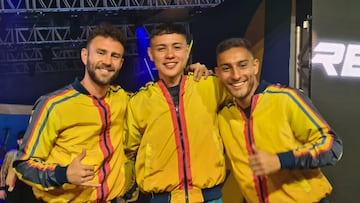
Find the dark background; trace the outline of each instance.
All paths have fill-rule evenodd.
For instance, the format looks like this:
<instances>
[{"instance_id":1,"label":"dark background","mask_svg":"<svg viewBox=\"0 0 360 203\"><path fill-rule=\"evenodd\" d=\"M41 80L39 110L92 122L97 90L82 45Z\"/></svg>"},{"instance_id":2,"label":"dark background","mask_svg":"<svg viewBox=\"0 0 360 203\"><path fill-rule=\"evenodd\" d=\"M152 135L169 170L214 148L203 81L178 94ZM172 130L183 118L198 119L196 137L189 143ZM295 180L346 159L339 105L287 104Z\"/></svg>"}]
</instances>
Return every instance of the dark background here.
<instances>
[{"instance_id":1,"label":"dark background","mask_svg":"<svg viewBox=\"0 0 360 203\"><path fill-rule=\"evenodd\" d=\"M334 188L333 193L330 198L331 202L358 202L357 198L358 186L360 179L359 171L360 167L360 159L355 157L360 154L360 137L358 133L360 110L359 106L360 102L360 77L328 76L325 72L322 64L312 64L311 85L311 98L322 114L343 140L344 144L344 154L341 161L334 167L326 167L324 171L328 176ZM360 15L359 10L360 6L360 2L356 0L336 1L338 0L317 0L313 2L313 28L316 44L320 42L328 42L360 45L360 30L359 23ZM338 74L340 74L343 63L335 66ZM359 55L357 55L357 65L353 68L360 68Z\"/></svg>"}]
</instances>

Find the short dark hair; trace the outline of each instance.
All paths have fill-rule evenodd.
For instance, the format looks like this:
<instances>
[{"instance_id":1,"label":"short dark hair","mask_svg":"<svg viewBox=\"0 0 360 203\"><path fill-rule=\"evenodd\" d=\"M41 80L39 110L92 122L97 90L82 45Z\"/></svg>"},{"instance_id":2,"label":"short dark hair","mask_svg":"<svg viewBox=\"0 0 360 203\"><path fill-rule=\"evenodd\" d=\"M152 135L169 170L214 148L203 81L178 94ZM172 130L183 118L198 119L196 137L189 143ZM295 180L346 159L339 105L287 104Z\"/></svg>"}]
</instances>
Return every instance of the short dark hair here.
<instances>
[{"instance_id":1,"label":"short dark hair","mask_svg":"<svg viewBox=\"0 0 360 203\"><path fill-rule=\"evenodd\" d=\"M25 131L21 130L23 131L19 131L17 135L17 140L23 139L24 135L25 135Z\"/></svg>"},{"instance_id":2,"label":"short dark hair","mask_svg":"<svg viewBox=\"0 0 360 203\"><path fill-rule=\"evenodd\" d=\"M156 36L167 34L177 34L184 35L185 38L187 38L186 31L183 25L171 23L169 22L165 22L167 23L162 23L155 26L151 32L150 35L150 40L154 38Z\"/></svg>"},{"instance_id":3,"label":"short dark hair","mask_svg":"<svg viewBox=\"0 0 360 203\"><path fill-rule=\"evenodd\" d=\"M250 53L252 55L254 55L252 51L252 46L250 42L246 39L242 38L230 38L225 40L224 40L217 45L216 50L216 55L217 57L223 52L228 50L232 48L243 48L247 49Z\"/></svg>"},{"instance_id":4,"label":"short dark hair","mask_svg":"<svg viewBox=\"0 0 360 203\"><path fill-rule=\"evenodd\" d=\"M126 38L121 30L108 23L102 23L98 25L89 33L87 40L87 46L89 46L89 45L94 38L98 36L107 37L109 37L119 42L125 47L126 43Z\"/></svg>"}]
</instances>

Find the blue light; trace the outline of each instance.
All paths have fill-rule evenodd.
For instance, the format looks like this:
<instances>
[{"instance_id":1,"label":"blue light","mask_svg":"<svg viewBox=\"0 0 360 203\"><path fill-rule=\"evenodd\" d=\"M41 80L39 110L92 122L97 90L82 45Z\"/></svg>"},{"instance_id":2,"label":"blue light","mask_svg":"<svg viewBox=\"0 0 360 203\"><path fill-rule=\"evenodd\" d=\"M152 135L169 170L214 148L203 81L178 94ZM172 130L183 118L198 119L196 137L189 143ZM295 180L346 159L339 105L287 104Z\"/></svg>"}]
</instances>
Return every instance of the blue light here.
<instances>
[{"instance_id":1,"label":"blue light","mask_svg":"<svg viewBox=\"0 0 360 203\"><path fill-rule=\"evenodd\" d=\"M151 81L157 80L157 71L154 64L150 59L147 53L147 50L150 44L149 36L145 28L143 27L138 27L136 30L137 39L138 57L138 67L136 75L137 78L139 78L139 83L140 86L145 84L146 82Z\"/></svg>"}]
</instances>

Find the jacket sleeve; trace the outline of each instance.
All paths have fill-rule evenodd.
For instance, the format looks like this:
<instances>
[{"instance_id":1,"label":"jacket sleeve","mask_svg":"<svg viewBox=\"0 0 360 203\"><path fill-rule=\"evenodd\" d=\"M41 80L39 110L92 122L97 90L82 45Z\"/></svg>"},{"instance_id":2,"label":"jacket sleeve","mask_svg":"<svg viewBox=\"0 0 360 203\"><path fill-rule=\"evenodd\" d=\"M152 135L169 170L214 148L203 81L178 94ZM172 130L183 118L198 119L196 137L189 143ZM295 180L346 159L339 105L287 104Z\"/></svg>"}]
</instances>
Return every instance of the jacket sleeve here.
<instances>
[{"instance_id":1,"label":"jacket sleeve","mask_svg":"<svg viewBox=\"0 0 360 203\"><path fill-rule=\"evenodd\" d=\"M134 162L136 157L136 156L138 148L139 148L142 136L142 133L134 117L133 110L133 104L130 98L130 101L127 110L124 129L125 140L124 143L125 154L130 161Z\"/></svg>"},{"instance_id":2,"label":"jacket sleeve","mask_svg":"<svg viewBox=\"0 0 360 203\"><path fill-rule=\"evenodd\" d=\"M216 95L217 98L219 103L218 110L219 111L225 106L229 103L233 101L233 97L227 92L224 86L219 80L216 76L214 76L215 84L215 89L217 89L217 91L216 91L218 95Z\"/></svg>"},{"instance_id":3,"label":"jacket sleeve","mask_svg":"<svg viewBox=\"0 0 360 203\"><path fill-rule=\"evenodd\" d=\"M343 152L343 147L341 139L322 117L311 102L310 99L297 90L291 88L287 95L288 97L287 104L284 104L290 126L292 128L295 138L303 144L303 145L291 151L280 153L278 154L281 164L281 168L295 169L311 169L321 167L328 165L333 165L340 160Z\"/></svg>"},{"instance_id":4,"label":"jacket sleeve","mask_svg":"<svg viewBox=\"0 0 360 203\"><path fill-rule=\"evenodd\" d=\"M128 202L133 202L137 200L138 198L139 193L139 189L137 186L135 178L135 161L137 153L138 148L139 148L142 136L142 134L134 118L132 104L131 99L128 105L126 116L124 124L124 151L126 156L128 160L127 164L127 171L130 172L131 170L131 174L129 174L128 179L131 180L127 191L124 197L127 201Z\"/></svg>"},{"instance_id":5,"label":"jacket sleeve","mask_svg":"<svg viewBox=\"0 0 360 203\"><path fill-rule=\"evenodd\" d=\"M55 163L47 163L45 162L51 151L56 139L60 123L60 119L56 112L55 105L54 103L50 103L48 98L42 96L35 104L27 131L24 136L23 142L20 148L13 165L15 168L16 173L19 179L30 185L38 188L42 190L50 190L67 182L66 177L66 167L63 167Z\"/></svg>"},{"instance_id":6,"label":"jacket sleeve","mask_svg":"<svg viewBox=\"0 0 360 203\"><path fill-rule=\"evenodd\" d=\"M203 91L208 93L210 89L213 89L215 98L210 98L215 100L216 101L217 107L217 112L218 112L225 106L232 101L232 96L229 95L224 86L219 80L216 76L209 76L206 80L207 84L210 84L211 82L211 86L208 85L203 88L205 88L207 89ZM211 97L213 97L212 94ZM203 78L202 80L204 80Z\"/></svg>"}]
</instances>

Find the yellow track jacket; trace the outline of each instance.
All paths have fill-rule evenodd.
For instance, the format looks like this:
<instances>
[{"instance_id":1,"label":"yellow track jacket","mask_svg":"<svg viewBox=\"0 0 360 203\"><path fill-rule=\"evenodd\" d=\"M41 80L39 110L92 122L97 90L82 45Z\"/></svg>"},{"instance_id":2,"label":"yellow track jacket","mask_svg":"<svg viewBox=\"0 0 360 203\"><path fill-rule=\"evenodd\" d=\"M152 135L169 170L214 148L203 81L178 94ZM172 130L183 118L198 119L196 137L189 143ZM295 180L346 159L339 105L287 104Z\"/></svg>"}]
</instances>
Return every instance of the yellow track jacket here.
<instances>
[{"instance_id":1,"label":"yellow track jacket","mask_svg":"<svg viewBox=\"0 0 360 203\"><path fill-rule=\"evenodd\" d=\"M331 192L332 188L330 184L318 167L328 165L334 165L342 156L342 142L313 106L308 98L303 95L297 90L277 85L271 85L263 81L258 88L252 99L249 119L244 112L234 105L229 105L223 108L219 115L219 123L226 153L230 159L235 178L240 186L242 192L248 203L315 203L326 197ZM281 170L270 175L264 176L255 176L249 166L248 158L253 152L251 147L253 143L258 148L278 155L281 163Z\"/></svg>"},{"instance_id":2,"label":"yellow track jacket","mask_svg":"<svg viewBox=\"0 0 360 203\"><path fill-rule=\"evenodd\" d=\"M217 114L220 104L225 100L225 92L218 82L217 78L211 76L205 80L195 82L192 76L182 76L180 88L178 109L174 104L171 96L164 82L160 80L155 83L151 82L141 89L130 99L127 114L127 134L125 143L125 152L130 159L136 159L135 166L137 184L144 193L154 193L171 192L171 203L184 203L186 196L192 202L203 202L204 198L200 190L220 185L225 179L225 164L223 147L218 127Z\"/></svg>"},{"instance_id":3,"label":"yellow track jacket","mask_svg":"<svg viewBox=\"0 0 360 203\"><path fill-rule=\"evenodd\" d=\"M125 91L118 86L112 86L104 99L98 99L90 95L77 79L74 83L54 92L42 97L36 102L30 123L15 163L17 176L22 180L33 187L35 195L47 202L62 203L74 202L78 203L91 202L106 202L119 196L123 196L129 187L127 176L131 176L125 168L127 162L123 150L123 139L122 135L124 119L129 96ZM66 182L66 167L81 153L82 149L86 149L86 157L82 160L82 164L95 166L96 173L92 183L100 183L101 187L96 188L75 186Z\"/></svg>"}]
</instances>

